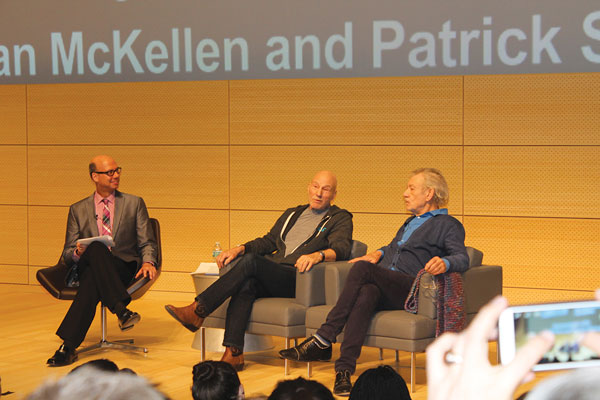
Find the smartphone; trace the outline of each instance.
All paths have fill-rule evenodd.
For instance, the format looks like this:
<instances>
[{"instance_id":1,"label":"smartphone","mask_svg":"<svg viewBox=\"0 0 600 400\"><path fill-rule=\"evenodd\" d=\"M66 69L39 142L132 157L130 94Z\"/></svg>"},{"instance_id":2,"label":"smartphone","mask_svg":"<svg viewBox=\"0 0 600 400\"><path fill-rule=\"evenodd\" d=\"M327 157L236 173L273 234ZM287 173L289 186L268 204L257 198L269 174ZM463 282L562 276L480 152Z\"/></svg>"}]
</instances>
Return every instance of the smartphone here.
<instances>
[{"instance_id":1,"label":"smartphone","mask_svg":"<svg viewBox=\"0 0 600 400\"><path fill-rule=\"evenodd\" d=\"M600 331L600 301L581 301L579 302L570 302L527 305L509 307L500 314L498 325L498 348L501 364L506 364L513 360L517 351L531 338L544 331L551 331L555 337L555 342L553 346L532 370L536 371L565 369L592 366L600 366L600 355L579 343L586 332L593 331Z\"/></svg>"}]
</instances>

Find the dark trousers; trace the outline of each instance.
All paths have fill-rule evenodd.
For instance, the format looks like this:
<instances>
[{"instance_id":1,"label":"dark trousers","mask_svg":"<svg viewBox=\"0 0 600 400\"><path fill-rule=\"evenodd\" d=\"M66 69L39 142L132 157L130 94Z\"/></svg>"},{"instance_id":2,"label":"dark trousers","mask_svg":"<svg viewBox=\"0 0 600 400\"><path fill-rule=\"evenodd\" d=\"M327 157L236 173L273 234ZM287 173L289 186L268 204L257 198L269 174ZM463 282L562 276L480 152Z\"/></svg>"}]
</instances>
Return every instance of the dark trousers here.
<instances>
[{"instance_id":1,"label":"dark trousers","mask_svg":"<svg viewBox=\"0 0 600 400\"><path fill-rule=\"evenodd\" d=\"M232 269L223 275L203 292L196 297L196 301L203 305L206 317L222 304L228 298L232 297L227 310L225 333L223 345L243 349L245 332L255 299L267 297L281 297L290 298L295 296L296 267L279 264L258 255L249 253L242 256Z\"/></svg>"},{"instance_id":2,"label":"dark trousers","mask_svg":"<svg viewBox=\"0 0 600 400\"><path fill-rule=\"evenodd\" d=\"M132 280L137 268L137 262L128 263L114 256L105 245L98 242L92 242L80 258L78 265L80 284L76 296L56 333L69 345L75 348L82 343L95 315L97 305L100 301L114 313L116 306L124 307L132 300L126 289L126 285Z\"/></svg>"},{"instance_id":3,"label":"dark trousers","mask_svg":"<svg viewBox=\"0 0 600 400\"><path fill-rule=\"evenodd\" d=\"M341 294L336 304L327 316L326 321L318 330L317 334L334 343L337 336L345 328L340 357L335 363L335 370L349 370L353 373L373 315L377 310L391 310L402 309L415 278L400 272L386 269L365 261L358 261L351 269Z\"/></svg>"}]
</instances>

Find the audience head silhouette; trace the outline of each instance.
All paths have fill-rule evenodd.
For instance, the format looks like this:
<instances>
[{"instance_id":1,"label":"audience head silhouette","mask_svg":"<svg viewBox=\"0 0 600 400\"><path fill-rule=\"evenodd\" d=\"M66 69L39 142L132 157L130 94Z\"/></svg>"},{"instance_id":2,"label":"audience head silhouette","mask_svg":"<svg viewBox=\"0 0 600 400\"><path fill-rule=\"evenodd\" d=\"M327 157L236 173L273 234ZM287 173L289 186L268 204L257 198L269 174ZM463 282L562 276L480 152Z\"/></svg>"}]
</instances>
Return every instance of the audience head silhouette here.
<instances>
[{"instance_id":1,"label":"audience head silhouette","mask_svg":"<svg viewBox=\"0 0 600 400\"><path fill-rule=\"evenodd\" d=\"M244 391L237 373L230 363L218 361L205 361L197 364L193 367L193 376L192 395L195 400L233 400L244 399Z\"/></svg>"},{"instance_id":2,"label":"audience head silhouette","mask_svg":"<svg viewBox=\"0 0 600 400\"><path fill-rule=\"evenodd\" d=\"M307 380L300 377L296 379L280 381L274 390L268 398L268 400L335 400L330 390L322 384L313 380Z\"/></svg>"},{"instance_id":3,"label":"audience head silhouette","mask_svg":"<svg viewBox=\"0 0 600 400\"><path fill-rule=\"evenodd\" d=\"M350 396L350 400L376 400L387 399L412 400L405 381L393 368L388 365L383 365L378 367L367 370L361 374L355 383L351 391Z\"/></svg>"}]
</instances>

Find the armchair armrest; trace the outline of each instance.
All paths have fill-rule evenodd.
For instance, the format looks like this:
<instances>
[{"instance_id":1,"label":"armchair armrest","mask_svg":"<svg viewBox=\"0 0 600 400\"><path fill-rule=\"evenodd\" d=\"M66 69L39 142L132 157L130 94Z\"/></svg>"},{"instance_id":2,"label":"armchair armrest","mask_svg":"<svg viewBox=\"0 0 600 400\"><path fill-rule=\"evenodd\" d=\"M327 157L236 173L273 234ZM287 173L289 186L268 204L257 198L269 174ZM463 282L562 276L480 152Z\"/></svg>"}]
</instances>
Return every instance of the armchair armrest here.
<instances>
[{"instance_id":1,"label":"armchair armrest","mask_svg":"<svg viewBox=\"0 0 600 400\"><path fill-rule=\"evenodd\" d=\"M348 274L354 263L350 263L346 261L337 261L335 262L330 262L324 263L325 269L325 304L330 305L335 305L342 291L347 278Z\"/></svg>"},{"instance_id":2,"label":"armchair armrest","mask_svg":"<svg viewBox=\"0 0 600 400\"><path fill-rule=\"evenodd\" d=\"M465 300L465 309L467 314L471 314L475 313L492 298L502 293L502 268L499 266L477 265L470 268L462 274ZM418 314L434 319L437 319L437 291L434 279L431 274L426 273L421 278L419 293L419 303Z\"/></svg>"},{"instance_id":3,"label":"armchair armrest","mask_svg":"<svg viewBox=\"0 0 600 400\"><path fill-rule=\"evenodd\" d=\"M310 271L302 273L296 270L296 302L307 307L325 304L325 263L320 263L313 266Z\"/></svg>"},{"instance_id":4,"label":"armchair armrest","mask_svg":"<svg viewBox=\"0 0 600 400\"><path fill-rule=\"evenodd\" d=\"M484 305L496 296L502 294L502 266L480 265L482 266L472 267L463 274L463 278L465 297L465 305L467 314L476 313Z\"/></svg>"},{"instance_id":5,"label":"armchair armrest","mask_svg":"<svg viewBox=\"0 0 600 400\"><path fill-rule=\"evenodd\" d=\"M428 273L424 273L421 277L418 295L418 309L417 314L433 319L437 319L437 288L433 274Z\"/></svg>"}]
</instances>

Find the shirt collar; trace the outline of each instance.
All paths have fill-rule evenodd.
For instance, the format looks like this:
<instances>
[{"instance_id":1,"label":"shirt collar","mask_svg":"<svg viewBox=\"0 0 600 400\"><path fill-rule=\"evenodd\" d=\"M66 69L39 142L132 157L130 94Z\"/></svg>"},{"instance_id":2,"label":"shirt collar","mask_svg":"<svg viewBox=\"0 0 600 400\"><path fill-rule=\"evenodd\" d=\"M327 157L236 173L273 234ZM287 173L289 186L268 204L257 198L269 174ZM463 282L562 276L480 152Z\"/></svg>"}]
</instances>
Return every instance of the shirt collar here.
<instances>
[{"instance_id":1,"label":"shirt collar","mask_svg":"<svg viewBox=\"0 0 600 400\"><path fill-rule=\"evenodd\" d=\"M427 217L439 215L448 215L448 209L446 208L440 208L442 209L437 209L430 211L427 212L419 216L420 217Z\"/></svg>"},{"instance_id":2,"label":"shirt collar","mask_svg":"<svg viewBox=\"0 0 600 400\"><path fill-rule=\"evenodd\" d=\"M94 204L99 204L104 198L99 195L98 192L95 192L94 195ZM115 196L114 192L105 198L109 200L108 201L109 203L114 204L115 200Z\"/></svg>"}]
</instances>

